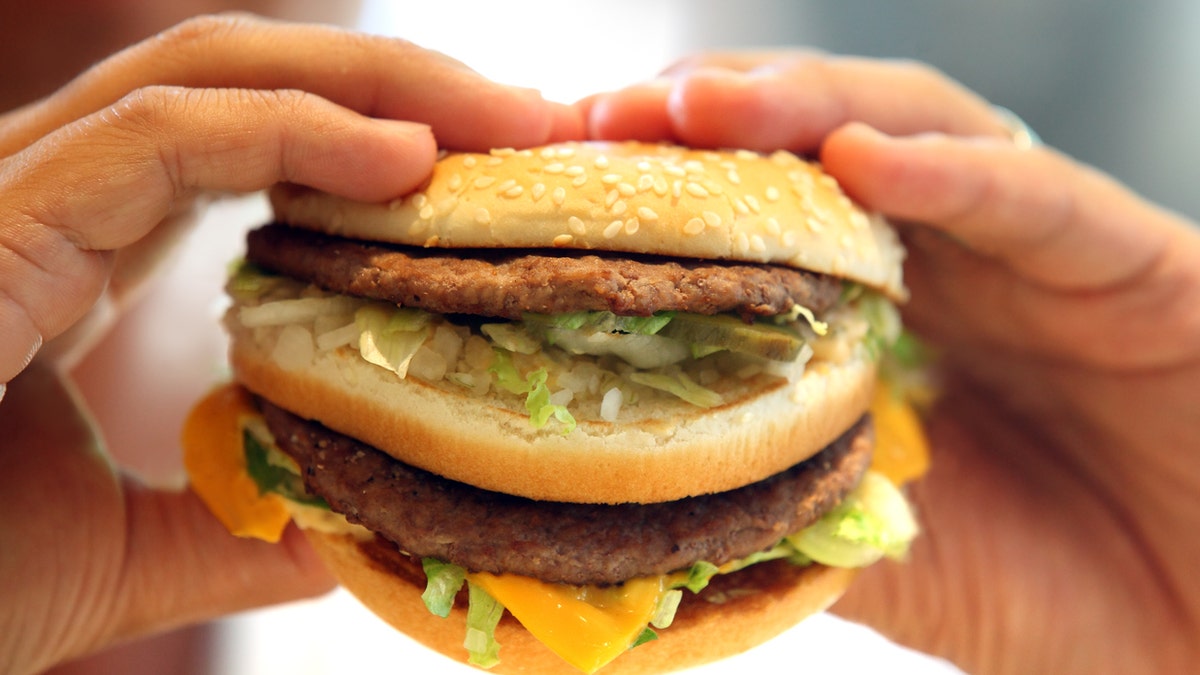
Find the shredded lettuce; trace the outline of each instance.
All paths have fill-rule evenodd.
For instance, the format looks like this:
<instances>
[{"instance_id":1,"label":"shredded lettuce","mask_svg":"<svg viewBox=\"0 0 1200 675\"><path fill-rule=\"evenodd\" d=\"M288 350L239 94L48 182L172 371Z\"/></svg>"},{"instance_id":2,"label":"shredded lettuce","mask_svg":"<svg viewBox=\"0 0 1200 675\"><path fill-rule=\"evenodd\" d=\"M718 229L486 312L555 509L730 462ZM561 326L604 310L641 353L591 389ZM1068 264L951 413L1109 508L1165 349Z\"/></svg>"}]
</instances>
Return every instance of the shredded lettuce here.
<instances>
[{"instance_id":1,"label":"shredded lettuce","mask_svg":"<svg viewBox=\"0 0 1200 675\"><path fill-rule=\"evenodd\" d=\"M469 604L466 623L467 628L464 646L469 654L468 663L484 668L490 668L499 663L499 645L495 638L495 630L504 611L504 607L483 589L468 582Z\"/></svg>"},{"instance_id":2,"label":"shredded lettuce","mask_svg":"<svg viewBox=\"0 0 1200 675\"><path fill-rule=\"evenodd\" d=\"M428 610L435 615L444 618L448 617L453 607L456 596L465 582L466 570L460 566L430 558L422 558L422 565L427 581L426 587L421 597Z\"/></svg>"},{"instance_id":3,"label":"shredded lettuce","mask_svg":"<svg viewBox=\"0 0 1200 675\"><path fill-rule=\"evenodd\" d=\"M525 404L534 428L542 428L552 416L565 426L563 433L569 433L574 430L577 424L574 418L564 405L555 404L551 402L551 394L547 385L548 373L544 367L530 373L527 377L529 389Z\"/></svg>"},{"instance_id":4,"label":"shredded lettuce","mask_svg":"<svg viewBox=\"0 0 1200 675\"><path fill-rule=\"evenodd\" d=\"M391 370L401 378L406 377L410 362L429 334L430 315L420 310L390 307L380 304L370 304L360 307L355 313L355 323L359 330L359 350L362 358L371 363Z\"/></svg>"},{"instance_id":5,"label":"shredded lettuce","mask_svg":"<svg viewBox=\"0 0 1200 675\"><path fill-rule=\"evenodd\" d=\"M628 378L633 382L673 394L687 402L702 408L710 408L721 404L723 400L720 394L697 383L680 370L670 374L637 372L629 374Z\"/></svg>"},{"instance_id":6,"label":"shredded lettuce","mask_svg":"<svg viewBox=\"0 0 1200 675\"><path fill-rule=\"evenodd\" d=\"M525 406L530 415L531 424L536 428L542 428L553 417L565 426L563 433L569 433L576 428L577 422L564 405L551 403L551 393L547 384L549 374L545 368L536 369L523 377L513 364L511 354L504 349L493 349L493 362L488 371L496 376L497 386L513 394L526 394Z\"/></svg>"},{"instance_id":7,"label":"shredded lettuce","mask_svg":"<svg viewBox=\"0 0 1200 675\"><path fill-rule=\"evenodd\" d=\"M248 429L243 429L243 447L247 472L258 488L259 494L274 493L294 502L327 509L329 505L320 497L308 493L294 461L277 450L264 444Z\"/></svg>"},{"instance_id":8,"label":"shredded lettuce","mask_svg":"<svg viewBox=\"0 0 1200 675\"><path fill-rule=\"evenodd\" d=\"M851 568L867 566L886 556L893 559L902 559L919 530L910 506L898 488L882 475L874 472L868 472L858 487L840 504L813 525L787 538L788 542L805 555L818 562L833 566Z\"/></svg>"},{"instance_id":9,"label":"shredded lettuce","mask_svg":"<svg viewBox=\"0 0 1200 675\"><path fill-rule=\"evenodd\" d=\"M620 334L633 334L652 335L658 332L670 322L675 315L674 311L662 311L646 317L617 315L608 311L578 311L552 315L538 314L524 314L523 321L531 325L569 330L583 330L589 332L598 332Z\"/></svg>"},{"instance_id":10,"label":"shredded lettuce","mask_svg":"<svg viewBox=\"0 0 1200 675\"><path fill-rule=\"evenodd\" d=\"M533 337L519 325L508 323L497 323L493 324L483 324L479 330L497 346L512 352L524 354L533 354L541 350L541 343Z\"/></svg>"}]
</instances>

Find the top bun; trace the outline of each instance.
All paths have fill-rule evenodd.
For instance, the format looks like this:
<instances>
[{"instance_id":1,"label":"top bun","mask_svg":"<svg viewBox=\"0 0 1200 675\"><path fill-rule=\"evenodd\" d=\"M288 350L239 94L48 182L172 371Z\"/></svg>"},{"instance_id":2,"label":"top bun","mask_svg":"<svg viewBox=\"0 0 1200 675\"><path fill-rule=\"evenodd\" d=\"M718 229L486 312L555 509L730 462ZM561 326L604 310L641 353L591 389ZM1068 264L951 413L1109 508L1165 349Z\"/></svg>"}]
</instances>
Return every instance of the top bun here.
<instances>
[{"instance_id":1,"label":"top bun","mask_svg":"<svg viewBox=\"0 0 1200 675\"><path fill-rule=\"evenodd\" d=\"M781 264L863 283L900 300L906 296L901 272L904 250L892 228L880 217L864 212L843 193L835 180L815 165L782 150L767 156L747 151L704 151L659 144L591 142L559 144L524 150L500 149L487 154L448 154L438 161L425 188L387 204L362 204L293 185L277 186L270 195L277 220L345 237L418 246L454 248L574 248Z\"/></svg>"}]
</instances>

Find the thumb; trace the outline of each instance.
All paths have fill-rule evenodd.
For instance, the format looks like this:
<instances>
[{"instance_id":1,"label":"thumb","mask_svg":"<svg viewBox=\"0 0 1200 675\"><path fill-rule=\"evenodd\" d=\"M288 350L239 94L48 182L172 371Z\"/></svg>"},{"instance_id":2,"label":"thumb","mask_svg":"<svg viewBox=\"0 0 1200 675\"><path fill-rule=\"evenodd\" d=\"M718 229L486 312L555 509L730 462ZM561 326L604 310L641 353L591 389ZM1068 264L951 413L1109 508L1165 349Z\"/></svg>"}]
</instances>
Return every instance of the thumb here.
<instances>
[{"instance_id":1,"label":"thumb","mask_svg":"<svg viewBox=\"0 0 1200 675\"><path fill-rule=\"evenodd\" d=\"M278 544L231 536L191 490L174 492L149 489L126 481L126 502L129 525L127 555L121 584L116 593L117 613L122 619L121 634L113 637L123 638L210 619L247 609L309 597L331 590L336 584L299 529L290 525Z\"/></svg>"},{"instance_id":2,"label":"thumb","mask_svg":"<svg viewBox=\"0 0 1200 675\"><path fill-rule=\"evenodd\" d=\"M123 475L111 465L86 411L60 374L36 363L9 383L0 410L0 570L0 652L9 659L7 672L35 672L114 642L255 606L313 595L332 588L333 582L298 532L288 532L281 545L232 538L190 492L153 490Z\"/></svg>"}]
</instances>

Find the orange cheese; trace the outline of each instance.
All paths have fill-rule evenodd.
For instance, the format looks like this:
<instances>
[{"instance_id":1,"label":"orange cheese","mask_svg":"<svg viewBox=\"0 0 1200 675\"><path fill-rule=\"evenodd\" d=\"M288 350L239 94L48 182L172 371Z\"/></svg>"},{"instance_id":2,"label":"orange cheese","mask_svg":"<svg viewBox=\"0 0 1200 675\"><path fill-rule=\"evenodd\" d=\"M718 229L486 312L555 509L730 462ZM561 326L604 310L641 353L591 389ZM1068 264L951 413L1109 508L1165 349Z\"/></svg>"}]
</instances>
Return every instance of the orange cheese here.
<instances>
[{"instance_id":1,"label":"orange cheese","mask_svg":"<svg viewBox=\"0 0 1200 675\"><path fill-rule=\"evenodd\" d=\"M506 608L530 633L569 663L585 673L592 673L622 654L632 646L654 616L660 597L666 588L664 577L637 578L613 587L580 587L548 583L522 576L473 573L468 575L469 581L481 587Z\"/></svg>"},{"instance_id":2,"label":"orange cheese","mask_svg":"<svg viewBox=\"0 0 1200 675\"><path fill-rule=\"evenodd\" d=\"M912 405L903 397L895 393L883 382L876 388L870 410L874 421L875 431L875 446L871 469L884 475L897 486L918 478L928 471L930 460L930 451L921 420Z\"/></svg>"},{"instance_id":3,"label":"orange cheese","mask_svg":"<svg viewBox=\"0 0 1200 675\"><path fill-rule=\"evenodd\" d=\"M271 542L278 542L291 517L284 499L272 493L260 495L258 487L247 472L242 437L242 419L257 414L245 390L231 384L215 388L194 407L185 421L182 432L183 459L192 489L230 532L237 536L256 538Z\"/></svg>"}]
</instances>

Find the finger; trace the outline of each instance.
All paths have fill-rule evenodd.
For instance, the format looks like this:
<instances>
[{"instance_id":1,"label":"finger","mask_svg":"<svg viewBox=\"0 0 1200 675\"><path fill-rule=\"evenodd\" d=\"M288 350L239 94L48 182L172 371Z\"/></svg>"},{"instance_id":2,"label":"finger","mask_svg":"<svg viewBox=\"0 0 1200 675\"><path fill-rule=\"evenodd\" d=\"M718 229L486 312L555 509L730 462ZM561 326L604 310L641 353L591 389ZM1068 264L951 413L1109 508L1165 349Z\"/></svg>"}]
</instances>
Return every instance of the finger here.
<instances>
[{"instance_id":1,"label":"finger","mask_svg":"<svg viewBox=\"0 0 1200 675\"><path fill-rule=\"evenodd\" d=\"M659 79L629 87L613 94L602 94L591 97L583 103L587 117L588 133L591 138L610 140L634 140L646 142L670 142L675 140L673 125L666 104L675 83L667 79Z\"/></svg>"},{"instance_id":2,"label":"finger","mask_svg":"<svg viewBox=\"0 0 1200 675\"><path fill-rule=\"evenodd\" d=\"M743 147L765 151L784 148L803 154L814 153L828 133L850 121L862 121L896 135L932 130L958 135L1008 136L1006 124L985 101L929 67L915 63L833 57L807 52L783 54L742 54L694 59L672 67L666 85L634 87L601 97L593 106L590 127L594 133L611 138L631 128L640 129L643 120L650 131L669 126L672 135L687 144L708 147Z\"/></svg>"},{"instance_id":3,"label":"finger","mask_svg":"<svg viewBox=\"0 0 1200 675\"><path fill-rule=\"evenodd\" d=\"M6 381L20 370L40 344L62 332L89 308L104 286L112 251L142 238L167 215L175 201L198 189L253 191L280 181L298 182L356 199L383 200L408 192L427 176L437 152L428 128L420 124L368 118L311 95L296 91L196 90L158 87L138 90L115 105L52 134L0 164L0 326L7 332L0 344L0 381Z\"/></svg>"},{"instance_id":4,"label":"finger","mask_svg":"<svg viewBox=\"0 0 1200 675\"><path fill-rule=\"evenodd\" d=\"M1066 290L1092 290L1120 284L1147 270L1165 255L1169 231L1168 218L1133 196L1118 184L1045 148L1029 152L1003 142L965 142L939 135L904 138L889 137L862 125L853 125L830 137L822 151L822 163L851 193L870 207L901 219L917 221L947 233L977 252L1005 263L1021 275L1048 286Z\"/></svg>"},{"instance_id":5,"label":"finger","mask_svg":"<svg viewBox=\"0 0 1200 675\"><path fill-rule=\"evenodd\" d=\"M252 607L310 596L331 589L332 579L298 533L290 530L280 545L232 538L190 493L155 491L121 478L109 464L88 417L69 386L56 374L36 364L11 383L10 395L0 406L0 432L5 440L0 457L0 551L0 591L6 601L0 604L0 650L15 660L17 672L39 672L52 663L83 654L111 642Z\"/></svg>"},{"instance_id":6,"label":"finger","mask_svg":"<svg viewBox=\"0 0 1200 675\"><path fill-rule=\"evenodd\" d=\"M56 128L111 105L131 91L156 84L195 88L294 89L308 91L369 116L408 120L429 124L444 148L481 149L498 146L527 146L544 142L553 131L557 113L537 92L493 83L453 59L402 40L354 33L324 26L276 23L247 16L224 16L195 18L137 45L95 66L58 94L7 121L7 138L0 146L0 155L9 154Z\"/></svg>"},{"instance_id":7,"label":"finger","mask_svg":"<svg viewBox=\"0 0 1200 675\"><path fill-rule=\"evenodd\" d=\"M1200 257L1200 241L1182 221L1143 202L1106 177L1048 150L1024 151L1002 143L956 140L941 136L894 139L857 125L831 135L822 155L824 165L854 197L896 219L916 223L905 236L910 251L905 272L913 299L905 311L907 323L944 345L966 345L985 352L1000 349L1119 370L1158 368L1200 359L1200 272L1191 261Z\"/></svg>"}]
</instances>

